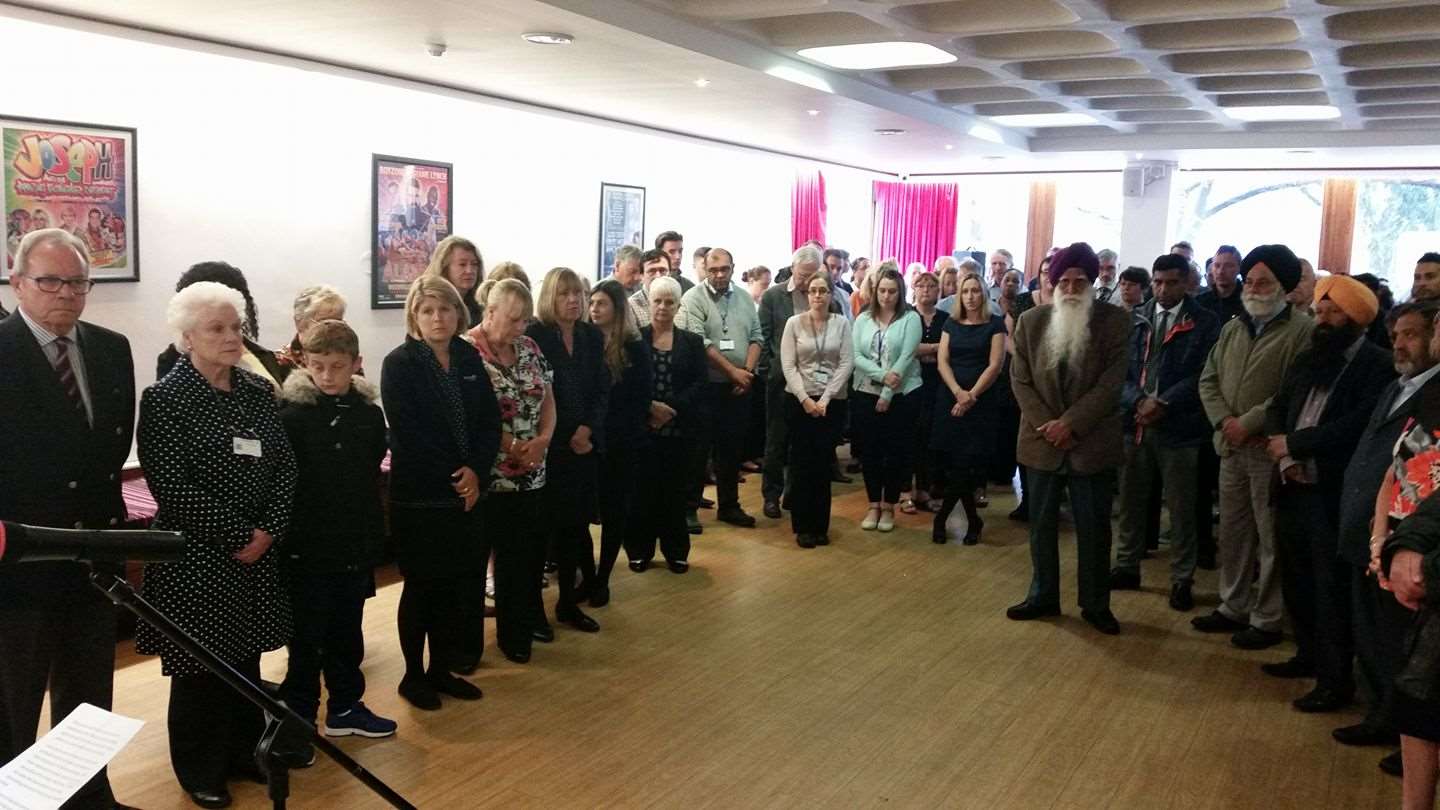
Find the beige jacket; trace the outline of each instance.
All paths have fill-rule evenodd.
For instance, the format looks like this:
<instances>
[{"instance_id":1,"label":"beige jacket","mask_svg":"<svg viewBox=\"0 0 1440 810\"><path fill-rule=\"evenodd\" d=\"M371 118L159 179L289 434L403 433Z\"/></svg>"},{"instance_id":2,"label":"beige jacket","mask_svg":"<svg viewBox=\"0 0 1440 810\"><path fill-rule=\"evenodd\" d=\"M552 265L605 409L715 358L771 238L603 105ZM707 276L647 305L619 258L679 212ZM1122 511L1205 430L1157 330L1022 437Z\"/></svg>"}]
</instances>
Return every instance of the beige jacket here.
<instances>
[{"instance_id":1,"label":"beige jacket","mask_svg":"<svg viewBox=\"0 0 1440 810\"><path fill-rule=\"evenodd\" d=\"M1266 409L1280 387L1295 356L1309 345L1313 324L1311 317L1288 306L1268 324L1258 336L1253 333L1253 321L1246 315L1235 317L1225 324L1216 343L1209 355L1199 381L1199 394L1208 419L1215 428L1214 445L1217 453L1223 457L1235 452L1218 429L1227 417L1235 416L1251 436L1262 440Z\"/></svg>"}]
</instances>

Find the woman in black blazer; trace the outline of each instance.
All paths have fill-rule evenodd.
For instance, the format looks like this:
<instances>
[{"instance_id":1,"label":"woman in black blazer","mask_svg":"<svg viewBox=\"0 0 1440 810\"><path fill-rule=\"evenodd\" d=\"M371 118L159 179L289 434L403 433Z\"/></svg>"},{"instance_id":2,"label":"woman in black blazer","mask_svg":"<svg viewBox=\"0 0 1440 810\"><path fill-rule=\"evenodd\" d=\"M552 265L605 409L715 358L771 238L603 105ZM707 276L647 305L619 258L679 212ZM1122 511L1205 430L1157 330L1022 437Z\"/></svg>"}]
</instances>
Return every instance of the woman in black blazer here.
<instances>
[{"instance_id":1,"label":"woman in black blazer","mask_svg":"<svg viewBox=\"0 0 1440 810\"><path fill-rule=\"evenodd\" d=\"M626 549L631 571L644 572L654 555L657 536L671 572L686 573L691 540L686 524L687 459L691 457L695 445L707 381L707 363L704 341L699 335L676 328L673 321L682 295L675 279L662 277L652 282L649 293L651 324L641 329L641 341L651 352L652 391L648 423L651 445L645 456Z\"/></svg>"},{"instance_id":2,"label":"woman in black blazer","mask_svg":"<svg viewBox=\"0 0 1440 810\"><path fill-rule=\"evenodd\" d=\"M647 426L653 386L650 352L627 316L627 297L623 286L613 278L601 282L590 296L589 310L591 322L605 335L604 358L613 380L605 426L605 448L601 460L600 490L601 550L595 577L589 588L590 606L601 607L609 602L609 578L626 537L640 480L642 459L650 444Z\"/></svg>"},{"instance_id":3,"label":"woman in black blazer","mask_svg":"<svg viewBox=\"0 0 1440 810\"><path fill-rule=\"evenodd\" d=\"M441 694L468 700L480 699L481 690L449 673L472 670L483 644L483 600L479 613L464 610L463 588L483 589L489 550L476 506L488 487L491 469L500 445L499 410L490 380L478 351L461 337L467 322L465 307L453 285L441 278L423 275L412 283L406 302L407 339L384 359L381 381L382 397L391 430L391 512L396 554L405 582L398 610L398 627L406 671L398 692L418 709L439 709ZM431 647L429 669L423 665L426 639Z\"/></svg>"},{"instance_id":4,"label":"woman in black blazer","mask_svg":"<svg viewBox=\"0 0 1440 810\"><path fill-rule=\"evenodd\" d=\"M595 560L589 525L597 515L598 459L604 448L604 432L611 381L604 359L604 337L597 328L581 319L585 303L585 288L578 275L568 268L554 268L543 279L538 297L537 318L525 332L537 344L553 371L553 390L556 413L555 429L546 460L548 479L543 503L550 526L559 584L556 620L585 632L598 632L600 625L578 608L583 595L574 585L578 569L587 583L594 582Z\"/></svg>"}]
</instances>

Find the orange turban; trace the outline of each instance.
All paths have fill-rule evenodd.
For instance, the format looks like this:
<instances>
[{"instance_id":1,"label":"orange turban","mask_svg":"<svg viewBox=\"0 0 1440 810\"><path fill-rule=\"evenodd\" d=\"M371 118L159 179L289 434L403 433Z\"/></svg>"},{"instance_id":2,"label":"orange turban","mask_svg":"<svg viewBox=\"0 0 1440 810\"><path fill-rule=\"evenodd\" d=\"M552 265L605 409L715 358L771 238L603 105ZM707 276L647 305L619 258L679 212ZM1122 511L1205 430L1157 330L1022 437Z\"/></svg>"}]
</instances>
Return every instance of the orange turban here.
<instances>
[{"instance_id":1,"label":"orange turban","mask_svg":"<svg viewBox=\"0 0 1440 810\"><path fill-rule=\"evenodd\" d=\"M1378 314L1379 306L1377 298L1365 284L1347 275L1331 275L1318 280L1315 288L1314 301L1317 305L1323 299L1328 298L1334 303L1354 322L1363 328L1369 325Z\"/></svg>"}]
</instances>

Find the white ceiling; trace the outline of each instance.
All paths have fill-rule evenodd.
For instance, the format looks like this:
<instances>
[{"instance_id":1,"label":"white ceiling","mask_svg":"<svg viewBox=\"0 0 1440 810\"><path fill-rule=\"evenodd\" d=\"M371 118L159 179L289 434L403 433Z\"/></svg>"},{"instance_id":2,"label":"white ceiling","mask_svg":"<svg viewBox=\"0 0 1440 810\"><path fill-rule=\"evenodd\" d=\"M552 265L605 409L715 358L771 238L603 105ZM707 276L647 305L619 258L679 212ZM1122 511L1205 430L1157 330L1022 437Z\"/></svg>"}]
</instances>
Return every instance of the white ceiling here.
<instances>
[{"instance_id":1,"label":"white ceiling","mask_svg":"<svg viewBox=\"0 0 1440 810\"><path fill-rule=\"evenodd\" d=\"M0 3L0 13L65 24L98 21L423 81L688 134L873 169L910 173L1114 167L1138 155L1196 165L1317 166L1440 164L1440 3L1387 0L953 0L945 2L874 0L246 0L199 4L186 0L44 0L23 6ZM929 43L959 57L948 66L887 71L840 71L809 63L794 53L804 47L899 39ZM1098 121L1093 127L1031 130L997 128L1006 142L993 144L966 134L988 114L1084 111ZM1241 124L1225 114L1237 106L1294 102L1333 104L1343 112L1339 121L1301 124ZM776 66L799 70L830 85L830 94L765 74ZM569 46L540 47L520 40L522 31L566 32L576 38ZM442 58L428 56L425 44L446 44ZM878 128L904 128L902 136L878 137Z\"/></svg>"}]
</instances>

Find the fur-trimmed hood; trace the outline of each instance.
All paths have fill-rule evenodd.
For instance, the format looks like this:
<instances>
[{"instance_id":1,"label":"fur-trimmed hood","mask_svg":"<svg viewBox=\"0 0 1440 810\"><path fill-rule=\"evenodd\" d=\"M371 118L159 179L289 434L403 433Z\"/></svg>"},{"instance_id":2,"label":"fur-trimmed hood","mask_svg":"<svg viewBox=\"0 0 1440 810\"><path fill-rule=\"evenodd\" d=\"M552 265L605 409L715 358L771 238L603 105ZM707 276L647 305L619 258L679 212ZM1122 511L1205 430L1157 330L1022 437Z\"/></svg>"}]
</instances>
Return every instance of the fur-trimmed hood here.
<instances>
[{"instance_id":1,"label":"fur-trimmed hood","mask_svg":"<svg viewBox=\"0 0 1440 810\"><path fill-rule=\"evenodd\" d=\"M308 371L303 368L296 368L286 379L281 394L282 399L286 402L304 405L315 405L322 393L313 381ZM378 385L359 375L351 375L351 390L363 398L366 403L375 404L379 397Z\"/></svg>"}]
</instances>

